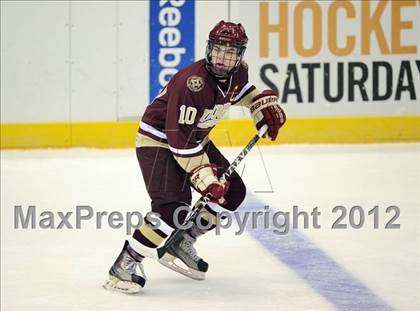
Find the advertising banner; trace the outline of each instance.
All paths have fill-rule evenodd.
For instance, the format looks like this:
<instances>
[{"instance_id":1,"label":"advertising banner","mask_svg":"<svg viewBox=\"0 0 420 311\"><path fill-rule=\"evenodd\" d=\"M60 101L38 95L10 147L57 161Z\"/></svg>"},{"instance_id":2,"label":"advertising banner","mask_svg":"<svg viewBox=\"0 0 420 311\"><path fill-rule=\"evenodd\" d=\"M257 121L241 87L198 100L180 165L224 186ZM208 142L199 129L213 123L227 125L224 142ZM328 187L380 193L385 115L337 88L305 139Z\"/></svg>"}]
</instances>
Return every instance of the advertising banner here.
<instances>
[{"instance_id":1,"label":"advertising banner","mask_svg":"<svg viewBox=\"0 0 420 311\"><path fill-rule=\"evenodd\" d=\"M419 37L420 23L420 1L262 1L234 3L235 19L244 24L250 39L246 57L252 78L258 82L261 88L270 88L278 92L281 102L287 105L288 114L299 116L374 115L419 115L420 77Z\"/></svg>"},{"instance_id":2,"label":"advertising banner","mask_svg":"<svg viewBox=\"0 0 420 311\"><path fill-rule=\"evenodd\" d=\"M164 1L150 1L150 8L149 12L150 24L149 43L150 41L150 69L149 74L150 92L149 96L150 102L156 96L178 70L194 62L195 34L195 1L178 0Z\"/></svg>"}]
</instances>

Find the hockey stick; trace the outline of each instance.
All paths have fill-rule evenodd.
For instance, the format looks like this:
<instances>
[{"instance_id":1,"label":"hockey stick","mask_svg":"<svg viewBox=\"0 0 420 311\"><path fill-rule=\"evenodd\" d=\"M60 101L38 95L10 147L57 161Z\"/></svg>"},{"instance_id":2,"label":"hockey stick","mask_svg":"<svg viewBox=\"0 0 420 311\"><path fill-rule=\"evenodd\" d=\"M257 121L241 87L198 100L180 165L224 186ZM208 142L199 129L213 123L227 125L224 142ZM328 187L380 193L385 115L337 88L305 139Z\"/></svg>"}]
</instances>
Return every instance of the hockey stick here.
<instances>
[{"instance_id":1,"label":"hockey stick","mask_svg":"<svg viewBox=\"0 0 420 311\"><path fill-rule=\"evenodd\" d=\"M230 165L226 171L222 175L220 179L227 180L250 151L258 141L268 130L268 126L264 124L260 129L256 135L254 136ZM191 212L187 218L186 218L182 227L185 227L190 221L196 217L199 212L201 207L205 206L211 199L211 194L209 193L200 198L194 205ZM162 258L163 256L169 249L173 244L187 229L177 228L164 245L157 250L158 259Z\"/></svg>"}]
</instances>

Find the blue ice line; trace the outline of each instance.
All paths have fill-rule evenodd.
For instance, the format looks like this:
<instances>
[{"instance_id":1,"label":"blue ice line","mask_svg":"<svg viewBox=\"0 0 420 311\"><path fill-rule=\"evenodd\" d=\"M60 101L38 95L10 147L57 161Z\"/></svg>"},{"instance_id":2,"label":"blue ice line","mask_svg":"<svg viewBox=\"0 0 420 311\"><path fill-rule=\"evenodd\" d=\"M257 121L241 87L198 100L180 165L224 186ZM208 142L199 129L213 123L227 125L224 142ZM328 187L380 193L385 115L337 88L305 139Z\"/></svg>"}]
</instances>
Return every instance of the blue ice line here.
<instances>
[{"instance_id":1,"label":"blue ice line","mask_svg":"<svg viewBox=\"0 0 420 311\"><path fill-rule=\"evenodd\" d=\"M296 273L316 291L331 303L339 310L347 311L372 310L393 310L390 306L385 303L381 298L376 295L360 281L354 277L312 242L296 229L291 229L287 234L281 235L273 233L273 228L269 229L264 229L264 221L263 217L259 217L257 223L257 228L252 228L252 224L249 220L246 226L247 232L267 250ZM246 200L240 209L240 212L247 212L260 210L264 207L264 203L260 202L255 196L248 194ZM268 211L274 213L273 209L269 208Z\"/></svg>"}]
</instances>

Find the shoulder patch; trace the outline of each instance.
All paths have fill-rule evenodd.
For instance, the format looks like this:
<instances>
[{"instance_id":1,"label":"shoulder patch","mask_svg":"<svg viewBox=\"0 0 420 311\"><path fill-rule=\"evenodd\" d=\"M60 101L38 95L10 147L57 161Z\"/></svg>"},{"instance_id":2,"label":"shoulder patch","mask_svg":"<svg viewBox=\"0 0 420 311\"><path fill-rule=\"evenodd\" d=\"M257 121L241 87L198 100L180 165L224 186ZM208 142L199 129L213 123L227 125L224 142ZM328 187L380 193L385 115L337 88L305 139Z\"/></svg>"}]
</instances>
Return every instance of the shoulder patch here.
<instances>
[{"instance_id":1,"label":"shoulder patch","mask_svg":"<svg viewBox=\"0 0 420 311\"><path fill-rule=\"evenodd\" d=\"M201 91L204 87L204 79L201 77L197 75L191 75L187 80L187 85L189 89L193 92L197 92Z\"/></svg>"}]
</instances>

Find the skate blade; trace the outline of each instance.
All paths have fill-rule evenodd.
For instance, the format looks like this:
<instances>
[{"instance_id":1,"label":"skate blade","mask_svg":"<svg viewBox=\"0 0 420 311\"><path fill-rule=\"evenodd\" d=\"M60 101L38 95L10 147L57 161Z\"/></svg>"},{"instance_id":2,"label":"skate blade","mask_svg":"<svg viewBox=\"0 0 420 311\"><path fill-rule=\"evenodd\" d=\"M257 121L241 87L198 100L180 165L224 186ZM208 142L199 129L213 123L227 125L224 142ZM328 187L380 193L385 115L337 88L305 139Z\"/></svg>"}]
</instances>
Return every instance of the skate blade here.
<instances>
[{"instance_id":1,"label":"skate blade","mask_svg":"<svg viewBox=\"0 0 420 311\"><path fill-rule=\"evenodd\" d=\"M108 280L102 287L107 290L114 291L127 294L135 294L139 293L142 289L142 287L138 284L134 282L127 281L123 281L115 277L110 275Z\"/></svg>"},{"instance_id":2,"label":"skate blade","mask_svg":"<svg viewBox=\"0 0 420 311\"><path fill-rule=\"evenodd\" d=\"M180 261L178 258L168 253L165 253L165 254L159 261L162 265L185 276L186 276L195 280L204 280L205 278L205 272L200 271L187 267L187 269L177 264L175 261L177 259Z\"/></svg>"}]
</instances>

